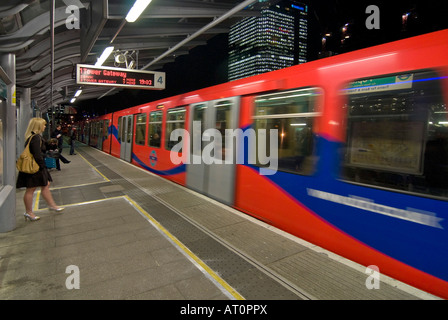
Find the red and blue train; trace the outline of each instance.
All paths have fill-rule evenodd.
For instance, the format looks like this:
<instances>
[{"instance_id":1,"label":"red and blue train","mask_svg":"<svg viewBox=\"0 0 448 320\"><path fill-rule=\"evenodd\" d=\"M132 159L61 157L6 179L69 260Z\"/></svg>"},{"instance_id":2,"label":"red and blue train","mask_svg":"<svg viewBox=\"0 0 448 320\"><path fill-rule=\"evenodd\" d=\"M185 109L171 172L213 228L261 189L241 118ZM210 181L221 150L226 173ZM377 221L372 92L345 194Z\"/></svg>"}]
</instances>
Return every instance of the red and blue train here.
<instances>
[{"instance_id":1,"label":"red and blue train","mask_svg":"<svg viewBox=\"0 0 448 320\"><path fill-rule=\"evenodd\" d=\"M290 233L366 266L375 265L383 273L441 297L448 297L448 29L339 55L159 100L101 116L79 126L86 143L168 179L209 196ZM210 151L210 145L220 138L207 136L208 128L224 134L226 129L240 129L244 137L231 146L245 161L220 163L227 151L224 142L210 154L216 161L208 164L201 160L201 151ZM174 164L170 156L173 146L184 143L182 149L175 152L186 161ZM276 128L277 149L272 150L273 141L263 133ZM184 138L169 139L174 129L185 129ZM270 157L276 164L274 170L265 159ZM261 167L269 174L260 174Z\"/></svg>"}]
</instances>

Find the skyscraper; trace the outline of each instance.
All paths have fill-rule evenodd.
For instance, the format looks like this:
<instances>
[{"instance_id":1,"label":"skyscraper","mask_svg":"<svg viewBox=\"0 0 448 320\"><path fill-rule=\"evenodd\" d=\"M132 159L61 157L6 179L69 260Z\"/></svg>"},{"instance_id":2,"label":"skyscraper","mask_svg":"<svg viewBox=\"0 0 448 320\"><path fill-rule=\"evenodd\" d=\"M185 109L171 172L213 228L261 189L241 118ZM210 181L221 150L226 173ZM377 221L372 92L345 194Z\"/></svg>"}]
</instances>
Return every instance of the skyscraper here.
<instances>
[{"instance_id":1,"label":"skyscraper","mask_svg":"<svg viewBox=\"0 0 448 320\"><path fill-rule=\"evenodd\" d=\"M297 63L302 63L306 62L307 47L307 6L295 1L283 1L281 3L262 10L260 17L249 17L232 26L229 35L229 80L234 80L267 72L291 66Z\"/></svg>"}]
</instances>

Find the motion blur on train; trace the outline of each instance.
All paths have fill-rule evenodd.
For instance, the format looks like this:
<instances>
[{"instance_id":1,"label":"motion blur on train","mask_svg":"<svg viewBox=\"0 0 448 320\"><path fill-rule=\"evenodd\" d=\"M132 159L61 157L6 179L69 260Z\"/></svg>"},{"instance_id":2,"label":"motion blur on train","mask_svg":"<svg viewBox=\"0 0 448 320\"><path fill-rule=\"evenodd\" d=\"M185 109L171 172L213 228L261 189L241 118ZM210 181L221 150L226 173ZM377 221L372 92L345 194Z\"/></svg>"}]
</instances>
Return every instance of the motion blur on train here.
<instances>
[{"instance_id":1,"label":"motion blur on train","mask_svg":"<svg viewBox=\"0 0 448 320\"><path fill-rule=\"evenodd\" d=\"M365 266L375 266L379 272L444 298L448 298L448 44L448 29L311 62L147 103L98 117L78 124L80 141L167 179L220 201L267 223Z\"/></svg>"}]
</instances>

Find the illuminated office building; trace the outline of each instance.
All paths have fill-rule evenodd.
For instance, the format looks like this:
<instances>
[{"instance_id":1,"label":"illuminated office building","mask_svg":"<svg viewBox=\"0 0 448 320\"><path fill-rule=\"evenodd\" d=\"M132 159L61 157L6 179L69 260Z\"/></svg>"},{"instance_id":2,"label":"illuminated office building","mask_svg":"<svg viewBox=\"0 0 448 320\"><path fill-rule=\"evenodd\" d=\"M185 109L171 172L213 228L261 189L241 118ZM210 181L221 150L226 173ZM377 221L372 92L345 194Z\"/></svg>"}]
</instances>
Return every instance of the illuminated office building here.
<instances>
[{"instance_id":1,"label":"illuminated office building","mask_svg":"<svg viewBox=\"0 0 448 320\"><path fill-rule=\"evenodd\" d=\"M264 9L259 17L249 17L232 26L229 35L229 80L235 80L291 66L295 64L306 62L307 48L307 6L294 1L287 1L283 4Z\"/></svg>"}]
</instances>

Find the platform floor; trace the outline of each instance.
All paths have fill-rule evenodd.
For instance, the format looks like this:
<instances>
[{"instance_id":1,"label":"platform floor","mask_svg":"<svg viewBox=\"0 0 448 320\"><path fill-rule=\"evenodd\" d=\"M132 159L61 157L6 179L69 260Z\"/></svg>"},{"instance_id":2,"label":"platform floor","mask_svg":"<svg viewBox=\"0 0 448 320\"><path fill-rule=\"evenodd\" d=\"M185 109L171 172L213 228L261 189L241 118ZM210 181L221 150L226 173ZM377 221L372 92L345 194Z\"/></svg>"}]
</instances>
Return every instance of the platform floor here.
<instances>
[{"instance_id":1,"label":"platform floor","mask_svg":"<svg viewBox=\"0 0 448 320\"><path fill-rule=\"evenodd\" d=\"M438 299L429 294L382 275L379 289L366 289L366 268L281 231L231 208L90 147L79 145L76 149L77 154L70 156L67 149L62 153L70 160L70 164L61 164L62 171L50 170L53 178L52 193L57 203L66 208L59 214L50 213L39 192L35 193L35 211L42 219L35 222L24 222L23 190L17 190L17 225L15 230L0 235L0 299L120 299L195 300L300 300L304 299L347 300L381 300Z\"/></svg>"}]
</instances>

